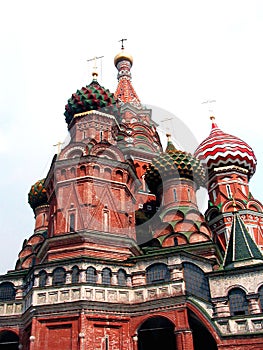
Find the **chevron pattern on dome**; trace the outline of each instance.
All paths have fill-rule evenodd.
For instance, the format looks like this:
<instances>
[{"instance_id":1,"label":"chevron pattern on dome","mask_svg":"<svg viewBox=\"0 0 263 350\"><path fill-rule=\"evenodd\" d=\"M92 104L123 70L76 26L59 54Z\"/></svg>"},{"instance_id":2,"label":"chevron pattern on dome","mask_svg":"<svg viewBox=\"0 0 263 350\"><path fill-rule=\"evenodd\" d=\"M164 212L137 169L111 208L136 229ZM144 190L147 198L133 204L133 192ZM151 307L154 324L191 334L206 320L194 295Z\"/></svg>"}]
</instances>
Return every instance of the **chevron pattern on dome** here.
<instances>
[{"instance_id":1,"label":"chevron pattern on dome","mask_svg":"<svg viewBox=\"0 0 263 350\"><path fill-rule=\"evenodd\" d=\"M254 173L256 169L257 160L253 151L251 147L246 143L237 137L223 132L217 125L213 123L211 132L209 136L202 142L193 154L206 164L207 167L210 171L217 167L221 167L225 166L234 165L244 168L248 171L248 177L250 178Z\"/></svg>"},{"instance_id":2,"label":"chevron pattern on dome","mask_svg":"<svg viewBox=\"0 0 263 350\"><path fill-rule=\"evenodd\" d=\"M103 88L95 79L87 86L82 88L72 95L65 107L65 113L64 113L67 124L69 125L75 114L89 111L96 110L105 109L105 113L112 112L111 107L115 107L116 111L117 111L116 105L116 101L113 94L107 89Z\"/></svg>"},{"instance_id":3,"label":"chevron pattern on dome","mask_svg":"<svg viewBox=\"0 0 263 350\"><path fill-rule=\"evenodd\" d=\"M29 193L28 194L28 202L33 210L39 206L48 204L47 203L47 195L46 190L44 187L44 183L45 179L44 179L37 181L31 188Z\"/></svg>"},{"instance_id":4,"label":"chevron pattern on dome","mask_svg":"<svg viewBox=\"0 0 263 350\"><path fill-rule=\"evenodd\" d=\"M151 191L155 192L158 186L163 181L174 178L184 178L189 179L195 182L198 188L204 185L206 177L205 175L205 171L199 160L190 153L178 150L169 143L167 147L166 152L162 153L157 157L153 159L151 165L146 169L145 179Z\"/></svg>"}]
</instances>

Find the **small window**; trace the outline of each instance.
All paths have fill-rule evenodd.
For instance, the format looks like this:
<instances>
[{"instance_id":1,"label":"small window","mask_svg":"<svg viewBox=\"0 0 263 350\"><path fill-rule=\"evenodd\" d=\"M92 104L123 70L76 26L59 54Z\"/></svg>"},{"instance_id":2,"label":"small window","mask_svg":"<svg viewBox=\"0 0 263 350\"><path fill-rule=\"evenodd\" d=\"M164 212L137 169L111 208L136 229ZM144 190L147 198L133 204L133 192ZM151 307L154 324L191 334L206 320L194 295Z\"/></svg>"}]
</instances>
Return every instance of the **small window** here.
<instances>
[{"instance_id":1,"label":"small window","mask_svg":"<svg viewBox=\"0 0 263 350\"><path fill-rule=\"evenodd\" d=\"M75 214L73 213L72 212L69 216L69 231L71 232L75 232Z\"/></svg>"},{"instance_id":2,"label":"small window","mask_svg":"<svg viewBox=\"0 0 263 350\"><path fill-rule=\"evenodd\" d=\"M88 267L86 271L86 281L91 284L93 284L97 283L97 274L96 269L92 267Z\"/></svg>"},{"instance_id":3,"label":"small window","mask_svg":"<svg viewBox=\"0 0 263 350\"><path fill-rule=\"evenodd\" d=\"M0 301L10 301L15 299L16 292L15 289L14 285L10 282L4 282L0 284Z\"/></svg>"},{"instance_id":4,"label":"small window","mask_svg":"<svg viewBox=\"0 0 263 350\"><path fill-rule=\"evenodd\" d=\"M121 286L126 286L127 281L125 280L127 280L127 276L125 271L122 269L121 268L118 272L118 277L117 275L118 281L118 285Z\"/></svg>"},{"instance_id":5,"label":"small window","mask_svg":"<svg viewBox=\"0 0 263 350\"><path fill-rule=\"evenodd\" d=\"M109 211L107 210L103 210L103 228L104 232L110 231L109 230Z\"/></svg>"},{"instance_id":6,"label":"small window","mask_svg":"<svg viewBox=\"0 0 263 350\"><path fill-rule=\"evenodd\" d=\"M53 271L53 279L52 284L55 285L61 285L65 284L66 280L66 273L64 269L64 268L59 267L57 268Z\"/></svg>"},{"instance_id":7,"label":"small window","mask_svg":"<svg viewBox=\"0 0 263 350\"><path fill-rule=\"evenodd\" d=\"M62 180L65 180L66 178L66 171L67 170L63 169L61 171L61 176Z\"/></svg>"},{"instance_id":8,"label":"small window","mask_svg":"<svg viewBox=\"0 0 263 350\"><path fill-rule=\"evenodd\" d=\"M187 192L188 201L191 202L191 193L189 188L188 187Z\"/></svg>"},{"instance_id":9,"label":"small window","mask_svg":"<svg viewBox=\"0 0 263 350\"><path fill-rule=\"evenodd\" d=\"M242 289L238 288L235 288L231 290L228 295L229 300L229 304L230 312L231 316L242 315L246 315L249 313L248 310L248 303L246 299L246 295L245 293Z\"/></svg>"},{"instance_id":10,"label":"small window","mask_svg":"<svg viewBox=\"0 0 263 350\"><path fill-rule=\"evenodd\" d=\"M44 270L43 270L39 272L39 287L43 287L46 286L47 280L47 272Z\"/></svg>"},{"instance_id":11,"label":"small window","mask_svg":"<svg viewBox=\"0 0 263 350\"><path fill-rule=\"evenodd\" d=\"M110 285L111 284L111 280L112 274L110 269L108 268L104 268L102 271L102 284Z\"/></svg>"},{"instance_id":12,"label":"small window","mask_svg":"<svg viewBox=\"0 0 263 350\"><path fill-rule=\"evenodd\" d=\"M226 185L227 195L230 200L232 198L232 194L230 185Z\"/></svg>"},{"instance_id":13,"label":"small window","mask_svg":"<svg viewBox=\"0 0 263 350\"><path fill-rule=\"evenodd\" d=\"M117 170L116 173L116 180L122 182L123 180L123 172L119 170Z\"/></svg>"},{"instance_id":14,"label":"small window","mask_svg":"<svg viewBox=\"0 0 263 350\"><path fill-rule=\"evenodd\" d=\"M263 312L263 284L259 289L258 291L259 295L259 300L260 304L261 312Z\"/></svg>"},{"instance_id":15,"label":"small window","mask_svg":"<svg viewBox=\"0 0 263 350\"><path fill-rule=\"evenodd\" d=\"M213 190L212 195L213 193L213 201L216 202L217 197L216 190Z\"/></svg>"},{"instance_id":16,"label":"small window","mask_svg":"<svg viewBox=\"0 0 263 350\"><path fill-rule=\"evenodd\" d=\"M79 283L79 268L76 266L75 265L72 269L72 273L71 280L72 283Z\"/></svg>"},{"instance_id":17,"label":"small window","mask_svg":"<svg viewBox=\"0 0 263 350\"><path fill-rule=\"evenodd\" d=\"M160 283L165 282L170 280L170 272L166 264L159 263L149 266L146 270L146 278L147 284L152 283Z\"/></svg>"},{"instance_id":18,"label":"small window","mask_svg":"<svg viewBox=\"0 0 263 350\"><path fill-rule=\"evenodd\" d=\"M174 202L175 201L177 201L177 193L176 189L173 189Z\"/></svg>"}]
</instances>

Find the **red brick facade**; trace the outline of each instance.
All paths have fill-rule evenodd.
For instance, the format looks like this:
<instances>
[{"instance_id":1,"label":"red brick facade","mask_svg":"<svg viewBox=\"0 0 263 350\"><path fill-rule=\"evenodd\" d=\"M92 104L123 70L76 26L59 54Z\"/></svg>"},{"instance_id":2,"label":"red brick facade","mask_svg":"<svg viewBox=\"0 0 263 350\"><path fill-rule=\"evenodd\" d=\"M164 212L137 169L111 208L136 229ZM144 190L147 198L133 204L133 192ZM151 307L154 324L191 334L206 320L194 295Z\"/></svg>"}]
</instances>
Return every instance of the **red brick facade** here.
<instances>
[{"instance_id":1,"label":"red brick facade","mask_svg":"<svg viewBox=\"0 0 263 350\"><path fill-rule=\"evenodd\" d=\"M197 207L196 192L202 181L201 166L197 160L185 152L176 150L172 144L163 152L156 124L151 118L151 111L142 105L131 83L132 57L123 52L115 58L119 82L114 98L95 81L74 95L68 102L66 116L71 140L54 158L45 180L32 187L29 200L35 215L35 230L31 237L26 239L19 254L15 269L0 277L0 349L47 350L156 350L243 349L263 349L263 258L255 266L253 261L246 262L246 266L228 270L222 267L228 234L232 226L233 206L240 212L246 225L250 225L258 244L262 245L262 205L249 195L248 178L238 170L210 172L208 191L210 203L205 217ZM237 289L245 298L246 310L239 305L236 311L231 304L231 292ZM230 197L230 192L235 194L235 198Z\"/></svg>"}]
</instances>

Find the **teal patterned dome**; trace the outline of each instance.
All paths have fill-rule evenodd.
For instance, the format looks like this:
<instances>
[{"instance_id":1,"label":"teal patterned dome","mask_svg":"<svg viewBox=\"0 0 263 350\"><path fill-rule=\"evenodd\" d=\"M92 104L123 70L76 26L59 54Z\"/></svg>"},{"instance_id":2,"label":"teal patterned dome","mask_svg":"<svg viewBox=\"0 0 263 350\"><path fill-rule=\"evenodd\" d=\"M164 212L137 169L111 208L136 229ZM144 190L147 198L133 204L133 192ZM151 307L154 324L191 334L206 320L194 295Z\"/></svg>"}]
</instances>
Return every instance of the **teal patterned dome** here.
<instances>
[{"instance_id":1,"label":"teal patterned dome","mask_svg":"<svg viewBox=\"0 0 263 350\"><path fill-rule=\"evenodd\" d=\"M193 180L196 184L198 188L205 185L206 175L205 170L198 159L190 153L179 150L175 148L171 141L169 141L165 152L161 153L158 157L153 158L152 162L146 170L145 179L151 191L155 192L158 186L166 179L178 177Z\"/></svg>"},{"instance_id":2,"label":"teal patterned dome","mask_svg":"<svg viewBox=\"0 0 263 350\"><path fill-rule=\"evenodd\" d=\"M107 89L103 88L95 79L87 86L82 88L72 95L65 107L65 113L64 113L67 124L69 125L73 118L75 114L89 111L94 110L98 110L102 109L106 113L110 113L117 112L116 101L113 94Z\"/></svg>"}]
</instances>

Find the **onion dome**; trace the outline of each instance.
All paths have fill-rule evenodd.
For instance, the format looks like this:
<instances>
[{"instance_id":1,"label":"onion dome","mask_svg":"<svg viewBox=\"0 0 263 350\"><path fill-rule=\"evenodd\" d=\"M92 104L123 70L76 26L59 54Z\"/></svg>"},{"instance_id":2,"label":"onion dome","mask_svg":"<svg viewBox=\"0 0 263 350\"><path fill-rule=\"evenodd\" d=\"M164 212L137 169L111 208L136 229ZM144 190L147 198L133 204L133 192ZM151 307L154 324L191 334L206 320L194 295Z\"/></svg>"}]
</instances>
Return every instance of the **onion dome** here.
<instances>
[{"instance_id":1,"label":"onion dome","mask_svg":"<svg viewBox=\"0 0 263 350\"><path fill-rule=\"evenodd\" d=\"M239 138L226 133L221 130L214 121L215 117L211 117L212 123L212 129L209 136L202 142L196 150L194 155L207 165L208 171L212 171L214 168L228 166L237 166L246 169L248 173L248 179L255 173L257 161L255 155L252 149L249 145Z\"/></svg>"},{"instance_id":2,"label":"onion dome","mask_svg":"<svg viewBox=\"0 0 263 350\"><path fill-rule=\"evenodd\" d=\"M117 68L117 66L120 61L129 61L130 63L130 67L131 67L133 63L133 59L132 55L128 53L123 49L122 48L121 52L120 52L115 56L114 60L114 64Z\"/></svg>"},{"instance_id":3,"label":"onion dome","mask_svg":"<svg viewBox=\"0 0 263 350\"><path fill-rule=\"evenodd\" d=\"M199 160L190 153L185 152L180 150L177 150L169 138L171 135L167 134L168 138L168 142L167 146L166 151L162 153L157 157L153 158L151 165L150 164L146 171L145 178L150 190L154 193L156 192L157 188L163 181L174 178L182 178L189 179L195 182L198 188L205 185L205 171Z\"/></svg>"},{"instance_id":4,"label":"onion dome","mask_svg":"<svg viewBox=\"0 0 263 350\"><path fill-rule=\"evenodd\" d=\"M28 194L28 202L33 210L35 211L35 208L39 207L37 206L47 205L47 195L46 190L44 187L44 183L45 179L43 179L38 181L33 185L32 186L29 193Z\"/></svg>"},{"instance_id":5,"label":"onion dome","mask_svg":"<svg viewBox=\"0 0 263 350\"><path fill-rule=\"evenodd\" d=\"M65 113L64 113L67 124L69 125L75 114L80 113L87 112L87 111L104 109L105 113L106 112L112 113L112 107L116 105L116 101L113 94L107 89L106 89L99 84L96 79L97 74L93 74L94 78L92 82L87 86L82 88L72 95L65 107Z\"/></svg>"}]
</instances>

